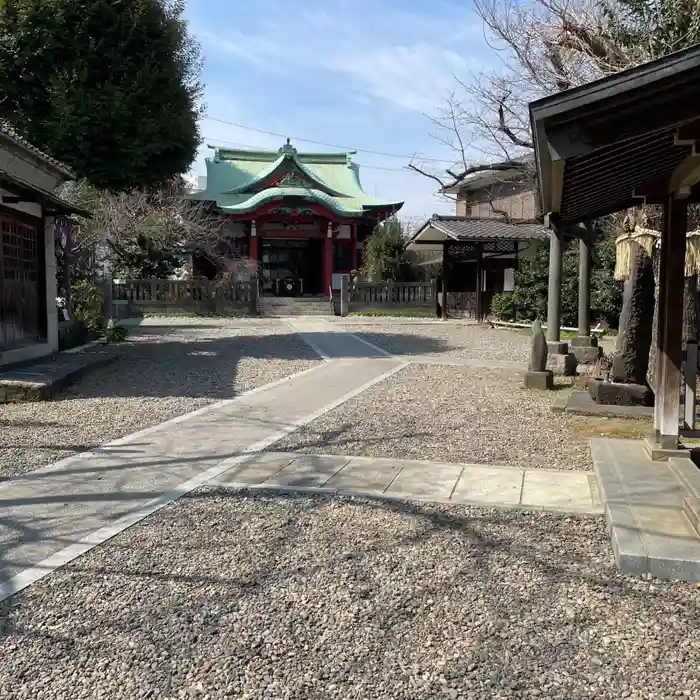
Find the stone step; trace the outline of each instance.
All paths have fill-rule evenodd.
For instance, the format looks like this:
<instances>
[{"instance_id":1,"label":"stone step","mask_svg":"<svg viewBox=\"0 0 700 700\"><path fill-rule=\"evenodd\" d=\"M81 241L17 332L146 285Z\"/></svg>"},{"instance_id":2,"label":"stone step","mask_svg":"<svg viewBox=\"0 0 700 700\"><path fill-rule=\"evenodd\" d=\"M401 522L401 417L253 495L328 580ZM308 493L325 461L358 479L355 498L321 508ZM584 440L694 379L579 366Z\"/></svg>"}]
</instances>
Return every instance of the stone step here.
<instances>
[{"instance_id":1,"label":"stone step","mask_svg":"<svg viewBox=\"0 0 700 700\"><path fill-rule=\"evenodd\" d=\"M683 500L682 509L685 516L700 538L700 498L692 497L687 497Z\"/></svg>"},{"instance_id":2,"label":"stone step","mask_svg":"<svg viewBox=\"0 0 700 700\"><path fill-rule=\"evenodd\" d=\"M669 457L668 464L673 474L688 493L689 497L700 499L700 470L690 458L686 457Z\"/></svg>"}]
</instances>

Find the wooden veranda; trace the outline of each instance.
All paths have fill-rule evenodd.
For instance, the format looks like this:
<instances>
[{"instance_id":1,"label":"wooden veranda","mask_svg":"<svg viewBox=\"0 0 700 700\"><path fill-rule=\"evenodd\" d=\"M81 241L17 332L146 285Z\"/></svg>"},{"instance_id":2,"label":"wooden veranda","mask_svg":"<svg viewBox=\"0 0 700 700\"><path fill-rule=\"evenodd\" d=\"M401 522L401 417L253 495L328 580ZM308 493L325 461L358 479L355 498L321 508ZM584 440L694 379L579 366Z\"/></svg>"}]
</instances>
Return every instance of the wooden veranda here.
<instances>
[{"instance_id":1,"label":"wooden veranda","mask_svg":"<svg viewBox=\"0 0 700 700\"><path fill-rule=\"evenodd\" d=\"M656 445L662 449L678 448L682 352L682 305L688 204L700 201L700 44L682 51L604 79L533 102L530 111L541 193L541 203L551 230L550 313L556 318L560 302L561 266L561 241L564 236L583 236L598 217L643 204L661 204L664 212L660 256L659 317L657 382L654 423ZM549 328L559 329L549 319Z\"/></svg>"},{"instance_id":2,"label":"wooden veranda","mask_svg":"<svg viewBox=\"0 0 700 700\"><path fill-rule=\"evenodd\" d=\"M495 294L512 290L513 275L517 269L520 256L536 242L547 238L549 232L539 224L529 222L507 223L497 219L480 219L465 217L435 215L422 226L411 238L407 247L418 252L432 254L430 262L442 263L442 274L439 287L440 311L442 317L461 317L481 321L489 314L491 302Z\"/></svg>"}]
</instances>

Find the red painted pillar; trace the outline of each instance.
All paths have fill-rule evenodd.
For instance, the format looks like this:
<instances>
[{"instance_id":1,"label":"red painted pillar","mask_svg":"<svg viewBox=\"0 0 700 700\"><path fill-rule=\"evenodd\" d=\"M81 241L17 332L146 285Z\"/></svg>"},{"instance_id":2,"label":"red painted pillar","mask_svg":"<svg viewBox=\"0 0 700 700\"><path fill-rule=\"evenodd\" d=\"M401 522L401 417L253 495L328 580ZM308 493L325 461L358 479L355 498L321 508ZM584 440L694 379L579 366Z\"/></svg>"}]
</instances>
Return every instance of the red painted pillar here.
<instances>
[{"instance_id":1,"label":"red painted pillar","mask_svg":"<svg viewBox=\"0 0 700 700\"><path fill-rule=\"evenodd\" d=\"M323 292L324 296L331 293L330 288L332 283L333 263L333 249L332 226L331 222L328 222L328 226L323 248Z\"/></svg>"}]
</instances>

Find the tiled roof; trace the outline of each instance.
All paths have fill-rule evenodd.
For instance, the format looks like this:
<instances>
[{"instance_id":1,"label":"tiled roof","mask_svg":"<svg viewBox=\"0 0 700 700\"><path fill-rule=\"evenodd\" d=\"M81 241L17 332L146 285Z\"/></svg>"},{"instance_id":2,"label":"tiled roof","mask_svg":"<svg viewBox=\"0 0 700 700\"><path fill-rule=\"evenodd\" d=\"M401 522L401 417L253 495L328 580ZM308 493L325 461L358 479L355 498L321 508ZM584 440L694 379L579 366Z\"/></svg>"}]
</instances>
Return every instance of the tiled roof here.
<instances>
[{"instance_id":1,"label":"tiled roof","mask_svg":"<svg viewBox=\"0 0 700 700\"><path fill-rule=\"evenodd\" d=\"M446 236L459 240L490 240L494 239L507 240L535 240L546 239L549 234L548 229L538 223L507 223L501 220L488 218L481 219L451 216L434 215L429 222L433 227L443 232Z\"/></svg>"},{"instance_id":2,"label":"tiled roof","mask_svg":"<svg viewBox=\"0 0 700 700\"><path fill-rule=\"evenodd\" d=\"M6 121L0 119L0 133L23 148L31 152L42 160L58 169L71 178L75 178L75 173L66 165L55 159L37 148L24 138L19 135Z\"/></svg>"}]
</instances>

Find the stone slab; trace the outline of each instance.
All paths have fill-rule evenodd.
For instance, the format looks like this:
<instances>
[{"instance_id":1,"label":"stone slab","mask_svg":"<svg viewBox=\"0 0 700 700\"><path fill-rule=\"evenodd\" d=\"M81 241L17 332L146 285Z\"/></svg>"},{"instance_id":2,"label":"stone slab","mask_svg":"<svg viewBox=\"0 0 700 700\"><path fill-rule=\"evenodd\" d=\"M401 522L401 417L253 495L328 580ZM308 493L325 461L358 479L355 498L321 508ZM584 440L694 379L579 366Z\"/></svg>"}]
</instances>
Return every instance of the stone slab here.
<instances>
[{"instance_id":1,"label":"stone slab","mask_svg":"<svg viewBox=\"0 0 700 700\"><path fill-rule=\"evenodd\" d=\"M576 359L577 363L582 364L590 364L596 362L602 355L602 348L598 347L599 346L572 345L571 349L571 353Z\"/></svg>"},{"instance_id":2,"label":"stone slab","mask_svg":"<svg viewBox=\"0 0 700 700\"><path fill-rule=\"evenodd\" d=\"M700 537L686 514L684 503L689 494L668 463L652 461L646 452L642 441L595 438L590 441L596 477L599 484L616 561L623 572L637 575L647 573L659 578L673 580L700 581Z\"/></svg>"},{"instance_id":3,"label":"stone slab","mask_svg":"<svg viewBox=\"0 0 700 700\"><path fill-rule=\"evenodd\" d=\"M262 483L266 485L279 486L312 487L323 487L349 463L352 458L326 455L302 455L288 464Z\"/></svg>"},{"instance_id":4,"label":"stone slab","mask_svg":"<svg viewBox=\"0 0 700 700\"><path fill-rule=\"evenodd\" d=\"M564 355L568 353L568 343L564 341L551 341L547 340L548 351L550 356L557 355Z\"/></svg>"},{"instance_id":5,"label":"stone slab","mask_svg":"<svg viewBox=\"0 0 700 700\"><path fill-rule=\"evenodd\" d=\"M683 487L691 497L700 499L700 470L693 460L687 457L670 457L667 462L670 469Z\"/></svg>"},{"instance_id":6,"label":"stone slab","mask_svg":"<svg viewBox=\"0 0 700 700\"><path fill-rule=\"evenodd\" d=\"M554 411L563 411L577 415L607 417L616 418L653 419L653 407L641 406L629 406L597 404L586 391L573 391L569 396L563 395L556 398L551 408Z\"/></svg>"},{"instance_id":7,"label":"stone slab","mask_svg":"<svg viewBox=\"0 0 700 700\"><path fill-rule=\"evenodd\" d=\"M460 465L445 464L433 465L429 463L425 464L405 463L401 471L386 490L387 494L410 496L420 494L422 498L435 498L441 500L446 500L450 498L463 471L464 467Z\"/></svg>"},{"instance_id":8,"label":"stone slab","mask_svg":"<svg viewBox=\"0 0 700 700\"><path fill-rule=\"evenodd\" d=\"M598 347L598 340L597 336L591 335L587 335L585 336L577 336L570 339L569 342L571 348L582 347Z\"/></svg>"},{"instance_id":9,"label":"stone slab","mask_svg":"<svg viewBox=\"0 0 700 700\"><path fill-rule=\"evenodd\" d=\"M264 453L254 454L250 459L232 467L216 480L216 484L224 486L233 483L239 483L260 484L272 478L299 457L291 453Z\"/></svg>"},{"instance_id":10,"label":"stone slab","mask_svg":"<svg viewBox=\"0 0 700 700\"><path fill-rule=\"evenodd\" d=\"M0 403L46 400L90 371L107 365L117 360L117 355L106 352L91 352L72 354L61 354L36 362L22 364L22 366L0 370Z\"/></svg>"},{"instance_id":11,"label":"stone slab","mask_svg":"<svg viewBox=\"0 0 700 700\"><path fill-rule=\"evenodd\" d=\"M552 370L536 371L529 370L525 373L523 382L526 389L543 390L554 390L553 375Z\"/></svg>"},{"instance_id":12,"label":"stone slab","mask_svg":"<svg viewBox=\"0 0 700 700\"><path fill-rule=\"evenodd\" d=\"M644 448L647 455L652 461L666 461L671 458L690 458L692 450L681 447L680 440L678 449L670 449L660 446L651 438L644 439Z\"/></svg>"},{"instance_id":13,"label":"stone slab","mask_svg":"<svg viewBox=\"0 0 700 700\"><path fill-rule=\"evenodd\" d=\"M571 376L575 376L578 366L578 362L575 356L569 352L564 354L550 354L548 360L548 366L556 375Z\"/></svg>"},{"instance_id":14,"label":"stone slab","mask_svg":"<svg viewBox=\"0 0 700 700\"><path fill-rule=\"evenodd\" d=\"M389 460L369 458L353 458L325 484L326 487L344 490L375 491L384 492L396 478L403 468L400 463Z\"/></svg>"},{"instance_id":15,"label":"stone slab","mask_svg":"<svg viewBox=\"0 0 700 700\"><path fill-rule=\"evenodd\" d=\"M591 507L593 500L589 484L588 474L584 472L540 471L528 470L524 476L521 500L521 505L550 506L577 510Z\"/></svg>"},{"instance_id":16,"label":"stone slab","mask_svg":"<svg viewBox=\"0 0 700 700\"><path fill-rule=\"evenodd\" d=\"M451 498L454 502L475 503L487 503L520 504L524 474L524 470L513 468L495 468L476 465L466 465L454 488Z\"/></svg>"}]
</instances>

